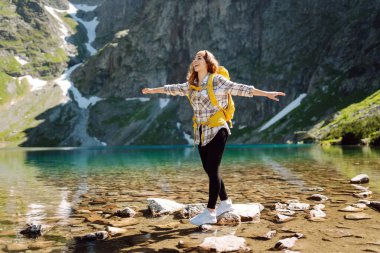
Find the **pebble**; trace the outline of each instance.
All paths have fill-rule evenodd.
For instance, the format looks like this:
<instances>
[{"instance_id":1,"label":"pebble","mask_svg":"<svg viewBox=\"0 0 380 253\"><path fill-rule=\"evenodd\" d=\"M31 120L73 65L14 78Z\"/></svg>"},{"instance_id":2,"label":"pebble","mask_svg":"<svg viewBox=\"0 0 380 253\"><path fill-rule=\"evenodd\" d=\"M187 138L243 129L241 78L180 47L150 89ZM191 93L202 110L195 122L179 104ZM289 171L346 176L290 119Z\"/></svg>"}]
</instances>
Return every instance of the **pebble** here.
<instances>
[{"instance_id":1,"label":"pebble","mask_svg":"<svg viewBox=\"0 0 380 253\"><path fill-rule=\"evenodd\" d=\"M277 233L277 231L276 230L272 230L263 235L254 237L254 239L261 240L269 240L273 238L274 238Z\"/></svg>"},{"instance_id":2,"label":"pebble","mask_svg":"<svg viewBox=\"0 0 380 253\"><path fill-rule=\"evenodd\" d=\"M367 192L354 193L353 196L360 198L368 198L372 195L372 191L365 191Z\"/></svg>"},{"instance_id":3,"label":"pebble","mask_svg":"<svg viewBox=\"0 0 380 253\"><path fill-rule=\"evenodd\" d=\"M323 201L327 201L328 199L329 198L325 196L320 194L314 194L306 199L308 199L308 200Z\"/></svg>"},{"instance_id":4,"label":"pebble","mask_svg":"<svg viewBox=\"0 0 380 253\"><path fill-rule=\"evenodd\" d=\"M367 183L369 182L369 178L367 174L360 174L356 176L351 179L350 183L359 184Z\"/></svg>"},{"instance_id":5,"label":"pebble","mask_svg":"<svg viewBox=\"0 0 380 253\"><path fill-rule=\"evenodd\" d=\"M127 231L127 229L120 228L108 226L106 228L107 233L108 231L110 235L113 236L114 236L126 233Z\"/></svg>"},{"instance_id":6,"label":"pebble","mask_svg":"<svg viewBox=\"0 0 380 253\"><path fill-rule=\"evenodd\" d=\"M351 206L348 206L342 209L339 209L339 211L344 212L359 212L363 211L363 208L359 208Z\"/></svg>"},{"instance_id":7,"label":"pebble","mask_svg":"<svg viewBox=\"0 0 380 253\"><path fill-rule=\"evenodd\" d=\"M282 249L289 249L293 247L298 239L297 237L289 237L291 238L286 238L278 241L275 245L274 248L277 249L281 250Z\"/></svg>"},{"instance_id":8,"label":"pebble","mask_svg":"<svg viewBox=\"0 0 380 253\"><path fill-rule=\"evenodd\" d=\"M136 214L136 212L132 209L128 207L125 208L121 210L117 210L115 213L116 216L128 218L129 217L134 217Z\"/></svg>"},{"instance_id":9,"label":"pebble","mask_svg":"<svg viewBox=\"0 0 380 253\"><path fill-rule=\"evenodd\" d=\"M282 223L290 221L294 219L295 219L295 217L291 217L286 215L278 214L276 214L275 217L275 221L279 223Z\"/></svg>"},{"instance_id":10,"label":"pebble","mask_svg":"<svg viewBox=\"0 0 380 253\"><path fill-rule=\"evenodd\" d=\"M306 203L289 203L288 208L288 209L296 211L302 210L306 210L310 209L310 205Z\"/></svg>"},{"instance_id":11,"label":"pebble","mask_svg":"<svg viewBox=\"0 0 380 253\"><path fill-rule=\"evenodd\" d=\"M176 202L172 200L157 198L149 198L147 199L148 203L148 207L154 217L170 214L185 208L185 205Z\"/></svg>"}]
</instances>

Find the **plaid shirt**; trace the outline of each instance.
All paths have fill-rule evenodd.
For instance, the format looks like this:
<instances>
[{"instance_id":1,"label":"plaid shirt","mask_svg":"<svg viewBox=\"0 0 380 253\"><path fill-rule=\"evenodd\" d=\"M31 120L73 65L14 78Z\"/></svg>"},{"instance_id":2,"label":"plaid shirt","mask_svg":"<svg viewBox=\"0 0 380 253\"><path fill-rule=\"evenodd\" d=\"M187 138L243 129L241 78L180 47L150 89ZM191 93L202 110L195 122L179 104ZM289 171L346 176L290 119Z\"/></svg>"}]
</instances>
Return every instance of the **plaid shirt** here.
<instances>
[{"instance_id":1,"label":"plaid shirt","mask_svg":"<svg viewBox=\"0 0 380 253\"><path fill-rule=\"evenodd\" d=\"M169 95L190 96L191 102L198 125L202 122L206 122L213 114L220 110L217 106L212 105L207 92L207 83L210 75L208 73L201 83L202 90L198 92L199 91L190 90L188 83L165 85L164 88L165 93ZM220 106L226 108L228 104L228 93L234 96L238 96L253 97L254 86L250 86L233 82L228 80L221 75L215 74L213 81L214 94ZM208 127L207 125L199 126L202 127L203 141L201 144L203 146L207 145L215 136L220 129L226 128L230 136L231 132L226 122L224 125L215 127ZM200 143L200 136L199 131L195 131L194 141L196 145Z\"/></svg>"}]
</instances>

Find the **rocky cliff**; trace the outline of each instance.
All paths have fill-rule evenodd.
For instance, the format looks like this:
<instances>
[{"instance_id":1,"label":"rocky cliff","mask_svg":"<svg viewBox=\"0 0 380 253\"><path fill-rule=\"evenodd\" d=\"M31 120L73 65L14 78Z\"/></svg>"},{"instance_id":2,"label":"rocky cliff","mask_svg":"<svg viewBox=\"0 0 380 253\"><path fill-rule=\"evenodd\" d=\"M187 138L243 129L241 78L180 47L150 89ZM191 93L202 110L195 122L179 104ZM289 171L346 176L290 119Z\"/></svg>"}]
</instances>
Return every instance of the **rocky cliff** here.
<instances>
[{"instance_id":1,"label":"rocky cliff","mask_svg":"<svg viewBox=\"0 0 380 253\"><path fill-rule=\"evenodd\" d=\"M106 1L96 10L101 21L97 31L98 35L97 46L104 46L100 52L75 72L73 76L76 84L84 94L96 94L105 98L128 98L141 96L140 91L142 87L155 87L168 83L184 82L187 69L192 57L198 50L208 49L216 55L222 65L227 66L234 81L253 85L262 90L278 90L286 92L287 96L278 103L261 98L248 99L244 98L236 98L237 108L234 133L231 137L233 142L282 142L293 139L295 131L307 130L312 126L347 105L359 101L379 88L379 78L377 74L379 67L380 19L379 2L355 1L211 1L207 4L202 1ZM170 118L173 124L166 126L175 130L177 122L181 124L181 131L191 134L191 110L184 99L173 97L171 101L177 109ZM264 131L258 131L259 127L289 103L297 98L302 92L307 94L301 106ZM92 124L106 129L108 124L103 124L108 117L106 111L103 118L98 113ZM172 137L174 132L153 143L158 144ZM127 30L122 37L114 37L118 30ZM150 131L158 131L163 125L150 126ZM128 125L120 125L119 132L124 127L128 129ZM140 106L133 107L137 113ZM152 101L160 99L151 96ZM113 39L109 44L104 42Z\"/></svg>"}]
</instances>

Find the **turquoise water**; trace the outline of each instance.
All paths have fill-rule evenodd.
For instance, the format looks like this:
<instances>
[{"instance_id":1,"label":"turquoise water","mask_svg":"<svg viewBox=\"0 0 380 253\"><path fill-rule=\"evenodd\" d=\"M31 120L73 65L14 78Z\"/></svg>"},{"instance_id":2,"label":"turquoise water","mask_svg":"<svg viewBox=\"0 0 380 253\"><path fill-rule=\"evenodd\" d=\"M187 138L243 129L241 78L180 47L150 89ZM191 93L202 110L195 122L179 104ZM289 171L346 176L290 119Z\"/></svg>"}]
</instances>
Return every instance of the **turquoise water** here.
<instances>
[{"instance_id":1,"label":"turquoise water","mask_svg":"<svg viewBox=\"0 0 380 253\"><path fill-rule=\"evenodd\" d=\"M102 148L20 149L1 149L0 154L0 237L4 236L10 240L24 240L18 232L27 222L49 223L52 218L64 224L72 213L72 207L79 203L81 196L91 190L106 189L106 191L118 191L131 189L135 193L148 191L163 195L170 194L171 198L182 197L179 190L185 188L190 194L194 192L191 180L195 179L206 184L206 175L203 171L197 150L190 147L100 147ZM276 178L300 188L313 186L334 187L335 182L345 182L357 174L366 173L370 178L369 186L376 197L380 192L380 149L365 147L334 147L324 148L314 145L232 145L227 147L221 166L222 174L228 183L230 192L237 192L250 182L255 182L255 175L261 175L264 184L267 176L269 190L272 178ZM66 237L64 231L60 231L57 241L64 242ZM136 203L144 203L146 196L140 199L135 198ZM252 197L251 201L257 200Z\"/></svg>"}]
</instances>

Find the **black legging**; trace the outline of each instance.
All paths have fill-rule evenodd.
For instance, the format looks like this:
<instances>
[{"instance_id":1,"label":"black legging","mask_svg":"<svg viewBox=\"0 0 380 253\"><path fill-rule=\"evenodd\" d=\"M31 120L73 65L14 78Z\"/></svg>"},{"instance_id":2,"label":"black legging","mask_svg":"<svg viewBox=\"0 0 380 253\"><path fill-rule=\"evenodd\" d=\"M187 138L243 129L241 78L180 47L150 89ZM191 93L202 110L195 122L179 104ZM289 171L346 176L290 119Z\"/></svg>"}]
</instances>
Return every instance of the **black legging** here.
<instances>
[{"instance_id":1,"label":"black legging","mask_svg":"<svg viewBox=\"0 0 380 253\"><path fill-rule=\"evenodd\" d=\"M219 172L219 168L227 139L228 135L227 129L223 128L218 131L217 135L206 145L202 147L200 143L198 147L200 156L202 161L203 167L207 174L209 178L209 199L207 207L211 209L215 209L216 204L218 196L219 196L221 200L227 200L228 198L222 178ZM201 134L201 127L200 132Z\"/></svg>"}]
</instances>

